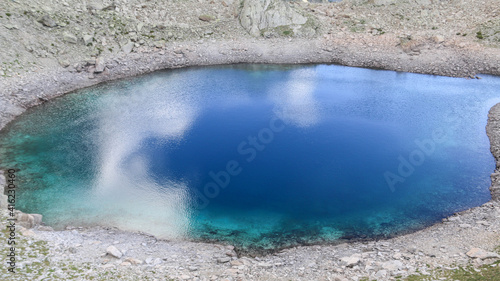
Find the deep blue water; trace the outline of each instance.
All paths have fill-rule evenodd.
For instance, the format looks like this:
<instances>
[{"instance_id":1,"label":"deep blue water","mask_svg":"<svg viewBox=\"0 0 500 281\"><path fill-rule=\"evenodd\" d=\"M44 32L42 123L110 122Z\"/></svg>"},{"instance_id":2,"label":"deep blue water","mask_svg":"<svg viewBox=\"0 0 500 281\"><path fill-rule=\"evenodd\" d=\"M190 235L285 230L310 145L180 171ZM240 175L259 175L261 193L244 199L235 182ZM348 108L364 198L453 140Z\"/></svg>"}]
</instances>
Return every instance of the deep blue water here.
<instances>
[{"instance_id":1,"label":"deep blue water","mask_svg":"<svg viewBox=\"0 0 500 281\"><path fill-rule=\"evenodd\" d=\"M45 223L60 228L69 225L111 225L124 229L145 231L167 239L191 239L229 242L245 250L271 250L288 246L340 241L341 239L386 237L422 228L458 211L490 201L489 176L495 167L485 130L488 109L500 100L500 78L486 75L480 81L327 65L305 66L265 66L251 65L196 68L166 71L94 87L69 94L28 111L0 133L0 167L18 169L19 186L16 207L24 211L43 214Z\"/></svg>"}]
</instances>

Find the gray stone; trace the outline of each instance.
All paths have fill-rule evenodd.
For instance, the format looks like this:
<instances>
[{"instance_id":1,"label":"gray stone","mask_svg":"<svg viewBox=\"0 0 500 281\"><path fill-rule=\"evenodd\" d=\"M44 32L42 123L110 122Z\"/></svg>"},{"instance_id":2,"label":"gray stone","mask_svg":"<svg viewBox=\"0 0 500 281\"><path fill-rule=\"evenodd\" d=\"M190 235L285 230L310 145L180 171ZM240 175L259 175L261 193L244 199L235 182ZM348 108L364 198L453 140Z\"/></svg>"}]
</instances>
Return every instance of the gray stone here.
<instances>
[{"instance_id":1,"label":"gray stone","mask_svg":"<svg viewBox=\"0 0 500 281\"><path fill-rule=\"evenodd\" d=\"M132 52L133 49L135 45L134 42L128 42L128 43L122 46L122 51L127 54Z\"/></svg>"},{"instance_id":2,"label":"gray stone","mask_svg":"<svg viewBox=\"0 0 500 281\"><path fill-rule=\"evenodd\" d=\"M162 48L164 47L166 42L163 40L158 40L160 41L155 41L154 44L155 47L158 48Z\"/></svg>"},{"instance_id":3,"label":"gray stone","mask_svg":"<svg viewBox=\"0 0 500 281\"><path fill-rule=\"evenodd\" d=\"M141 260L129 257L130 258L127 258L123 261L128 262L134 265L143 264L143 260L142 262Z\"/></svg>"},{"instance_id":4,"label":"gray stone","mask_svg":"<svg viewBox=\"0 0 500 281\"><path fill-rule=\"evenodd\" d=\"M20 212L18 213L17 214L17 220L20 225L26 228L32 228L40 224L42 220L42 215L36 214L27 214Z\"/></svg>"},{"instance_id":5,"label":"gray stone","mask_svg":"<svg viewBox=\"0 0 500 281\"><path fill-rule=\"evenodd\" d=\"M443 42L445 41L444 37L440 35L435 35L437 36L433 36L432 39L435 43L439 43L438 44Z\"/></svg>"},{"instance_id":6,"label":"gray stone","mask_svg":"<svg viewBox=\"0 0 500 281\"><path fill-rule=\"evenodd\" d=\"M416 4L425 6L433 4L432 3L432 1L430 0L413 0L417 3Z\"/></svg>"},{"instance_id":7,"label":"gray stone","mask_svg":"<svg viewBox=\"0 0 500 281\"><path fill-rule=\"evenodd\" d=\"M71 33L67 32L66 31L63 35L63 39L64 41L72 44L76 44L78 41L77 37Z\"/></svg>"},{"instance_id":8,"label":"gray stone","mask_svg":"<svg viewBox=\"0 0 500 281\"><path fill-rule=\"evenodd\" d=\"M17 29L18 29L17 26L9 24L5 24L7 25L4 25L4 27L10 30Z\"/></svg>"},{"instance_id":9,"label":"gray stone","mask_svg":"<svg viewBox=\"0 0 500 281\"><path fill-rule=\"evenodd\" d=\"M96 58L96 61L94 73L100 73L104 71L105 67L105 63L103 59L102 58L98 58L97 60Z\"/></svg>"},{"instance_id":10,"label":"gray stone","mask_svg":"<svg viewBox=\"0 0 500 281\"><path fill-rule=\"evenodd\" d=\"M305 33L303 29L305 24L308 20L308 18L300 13L289 5L287 2L279 0L264 0L260 1L250 0L244 0L239 16L240 23L247 32L253 36L259 36L266 33L272 35L295 35L301 33Z\"/></svg>"},{"instance_id":11,"label":"gray stone","mask_svg":"<svg viewBox=\"0 0 500 281\"><path fill-rule=\"evenodd\" d=\"M344 257L340 259L343 264L344 265L348 267L352 267L360 263L361 260L360 259L357 255L351 255L353 256L345 257Z\"/></svg>"},{"instance_id":12,"label":"gray stone","mask_svg":"<svg viewBox=\"0 0 500 281\"><path fill-rule=\"evenodd\" d=\"M385 278L387 275L387 271L385 270L379 270L375 275L376 278Z\"/></svg>"},{"instance_id":13,"label":"gray stone","mask_svg":"<svg viewBox=\"0 0 500 281\"><path fill-rule=\"evenodd\" d=\"M373 4L378 6L387 5L395 4L396 0L371 0L370 2Z\"/></svg>"},{"instance_id":14,"label":"gray stone","mask_svg":"<svg viewBox=\"0 0 500 281\"><path fill-rule=\"evenodd\" d=\"M208 15L200 15L199 18L199 20L209 22L214 20L216 19L212 16Z\"/></svg>"},{"instance_id":15,"label":"gray stone","mask_svg":"<svg viewBox=\"0 0 500 281\"><path fill-rule=\"evenodd\" d=\"M500 255L496 254L498 253L489 252L479 248L473 248L467 252L466 255L472 258L486 259L493 258L500 258Z\"/></svg>"},{"instance_id":16,"label":"gray stone","mask_svg":"<svg viewBox=\"0 0 500 281\"><path fill-rule=\"evenodd\" d=\"M93 42L94 37L91 35L84 35L83 38L84 43L86 46Z\"/></svg>"},{"instance_id":17,"label":"gray stone","mask_svg":"<svg viewBox=\"0 0 500 281\"><path fill-rule=\"evenodd\" d=\"M145 24L141 22L140 23L139 22L137 26L137 30L139 33L142 29L144 25Z\"/></svg>"},{"instance_id":18,"label":"gray stone","mask_svg":"<svg viewBox=\"0 0 500 281\"><path fill-rule=\"evenodd\" d=\"M382 266L383 269L390 271L396 271L403 268L403 266L404 266L402 262L398 260L391 260L393 261L388 261L383 263Z\"/></svg>"},{"instance_id":19,"label":"gray stone","mask_svg":"<svg viewBox=\"0 0 500 281\"><path fill-rule=\"evenodd\" d=\"M230 262L231 258L227 257L224 257L217 259L217 262L220 263L225 263Z\"/></svg>"},{"instance_id":20,"label":"gray stone","mask_svg":"<svg viewBox=\"0 0 500 281\"><path fill-rule=\"evenodd\" d=\"M112 256L118 258L120 258L124 255L114 246L109 246L108 248L107 246L106 253Z\"/></svg>"},{"instance_id":21,"label":"gray stone","mask_svg":"<svg viewBox=\"0 0 500 281\"><path fill-rule=\"evenodd\" d=\"M0 208L3 209L7 208L8 206L8 196L3 194L0 194Z\"/></svg>"},{"instance_id":22,"label":"gray stone","mask_svg":"<svg viewBox=\"0 0 500 281\"><path fill-rule=\"evenodd\" d=\"M47 27L48 27L52 28L57 26L57 24L52 18L47 15L41 16L38 20L41 24Z\"/></svg>"},{"instance_id":23,"label":"gray stone","mask_svg":"<svg viewBox=\"0 0 500 281\"><path fill-rule=\"evenodd\" d=\"M263 262L262 262L257 265L260 267L265 268L267 269L272 267L273 265L269 263Z\"/></svg>"}]
</instances>

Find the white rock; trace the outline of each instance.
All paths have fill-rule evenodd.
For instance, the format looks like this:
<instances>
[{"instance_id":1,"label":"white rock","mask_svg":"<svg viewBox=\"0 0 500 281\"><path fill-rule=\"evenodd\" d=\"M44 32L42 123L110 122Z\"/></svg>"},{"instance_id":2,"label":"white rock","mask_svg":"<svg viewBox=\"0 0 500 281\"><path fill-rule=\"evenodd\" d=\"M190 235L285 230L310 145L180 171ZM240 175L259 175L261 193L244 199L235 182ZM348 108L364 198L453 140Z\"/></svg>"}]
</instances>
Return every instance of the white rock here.
<instances>
[{"instance_id":1,"label":"white rock","mask_svg":"<svg viewBox=\"0 0 500 281\"><path fill-rule=\"evenodd\" d=\"M344 257L340 259L344 265L348 267L352 267L360 263L360 258L358 256L354 255L348 257Z\"/></svg>"},{"instance_id":2,"label":"white rock","mask_svg":"<svg viewBox=\"0 0 500 281\"><path fill-rule=\"evenodd\" d=\"M108 248L107 246L106 253L112 256L117 258L121 258L123 254L114 246L109 246Z\"/></svg>"},{"instance_id":3,"label":"white rock","mask_svg":"<svg viewBox=\"0 0 500 281\"><path fill-rule=\"evenodd\" d=\"M387 271L385 270L379 270L375 275L376 278L385 278L387 275Z\"/></svg>"},{"instance_id":4,"label":"white rock","mask_svg":"<svg viewBox=\"0 0 500 281\"><path fill-rule=\"evenodd\" d=\"M398 260L395 260L391 261L385 262L382 264L382 268L385 269L389 271L396 271L402 268L403 268L403 263L400 261Z\"/></svg>"},{"instance_id":5,"label":"white rock","mask_svg":"<svg viewBox=\"0 0 500 281\"><path fill-rule=\"evenodd\" d=\"M71 33L67 32L66 31L63 35L63 40L67 42L72 44L76 44L78 40L76 36Z\"/></svg>"},{"instance_id":6,"label":"white rock","mask_svg":"<svg viewBox=\"0 0 500 281\"><path fill-rule=\"evenodd\" d=\"M497 254L492 252L488 252L482 249L478 248L473 248L467 252L466 255L472 258L486 259L493 258L500 258L500 255Z\"/></svg>"},{"instance_id":7,"label":"white rock","mask_svg":"<svg viewBox=\"0 0 500 281\"><path fill-rule=\"evenodd\" d=\"M135 44L133 43L135 42L128 42L128 43L122 46L122 51L127 54L132 52L133 49Z\"/></svg>"},{"instance_id":8,"label":"white rock","mask_svg":"<svg viewBox=\"0 0 500 281\"><path fill-rule=\"evenodd\" d=\"M94 37L91 35L84 35L83 38L84 44L87 45L88 45L93 42Z\"/></svg>"}]
</instances>

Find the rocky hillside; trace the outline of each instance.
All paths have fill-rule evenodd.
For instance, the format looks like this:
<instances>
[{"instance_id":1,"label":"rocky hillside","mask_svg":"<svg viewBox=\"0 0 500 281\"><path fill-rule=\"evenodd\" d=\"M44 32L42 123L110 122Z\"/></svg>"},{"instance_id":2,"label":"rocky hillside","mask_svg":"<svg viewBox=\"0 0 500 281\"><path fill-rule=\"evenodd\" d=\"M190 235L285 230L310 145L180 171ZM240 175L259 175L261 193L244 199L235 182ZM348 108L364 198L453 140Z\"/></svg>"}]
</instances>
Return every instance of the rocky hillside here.
<instances>
[{"instance_id":1,"label":"rocky hillside","mask_svg":"<svg viewBox=\"0 0 500 281\"><path fill-rule=\"evenodd\" d=\"M465 48L478 45L498 47L500 43L500 7L497 0L486 0L478 4L474 1L457 0L346 0L336 3L309 3L301 1L257 0L185 0L181 1L165 0L109 0L103 1L49 0L39 1L9 0L0 2L0 77L9 78L44 69L62 67L75 70L91 67L100 72L102 66L95 66L96 58L101 56L112 57L118 54L134 52L149 52L165 48L173 42L233 41L254 37L270 38L274 37L339 38L344 41L355 40L367 46L382 44L400 44L406 53L419 53L423 41L430 40L437 44Z\"/></svg>"}]
</instances>

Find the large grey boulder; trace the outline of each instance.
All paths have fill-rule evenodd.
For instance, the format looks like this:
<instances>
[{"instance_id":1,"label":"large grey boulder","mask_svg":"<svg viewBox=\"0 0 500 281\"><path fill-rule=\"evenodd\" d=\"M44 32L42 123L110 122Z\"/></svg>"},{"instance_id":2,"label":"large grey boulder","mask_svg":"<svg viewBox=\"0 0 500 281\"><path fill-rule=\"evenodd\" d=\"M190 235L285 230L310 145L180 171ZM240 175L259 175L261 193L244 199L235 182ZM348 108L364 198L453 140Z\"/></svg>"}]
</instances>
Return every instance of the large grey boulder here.
<instances>
[{"instance_id":1,"label":"large grey boulder","mask_svg":"<svg viewBox=\"0 0 500 281\"><path fill-rule=\"evenodd\" d=\"M33 228L41 224L42 222L42 215L38 214L28 214L20 212L16 212L16 216L18 224L28 229Z\"/></svg>"},{"instance_id":2,"label":"large grey boulder","mask_svg":"<svg viewBox=\"0 0 500 281\"><path fill-rule=\"evenodd\" d=\"M304 11L300 12L291 6L286 2L282 0L244 0L239 15L239 19L242 26L253 36L311 36L315 34L317 28L311 15L306 15Z\"/></svg>"}]
</instances>

